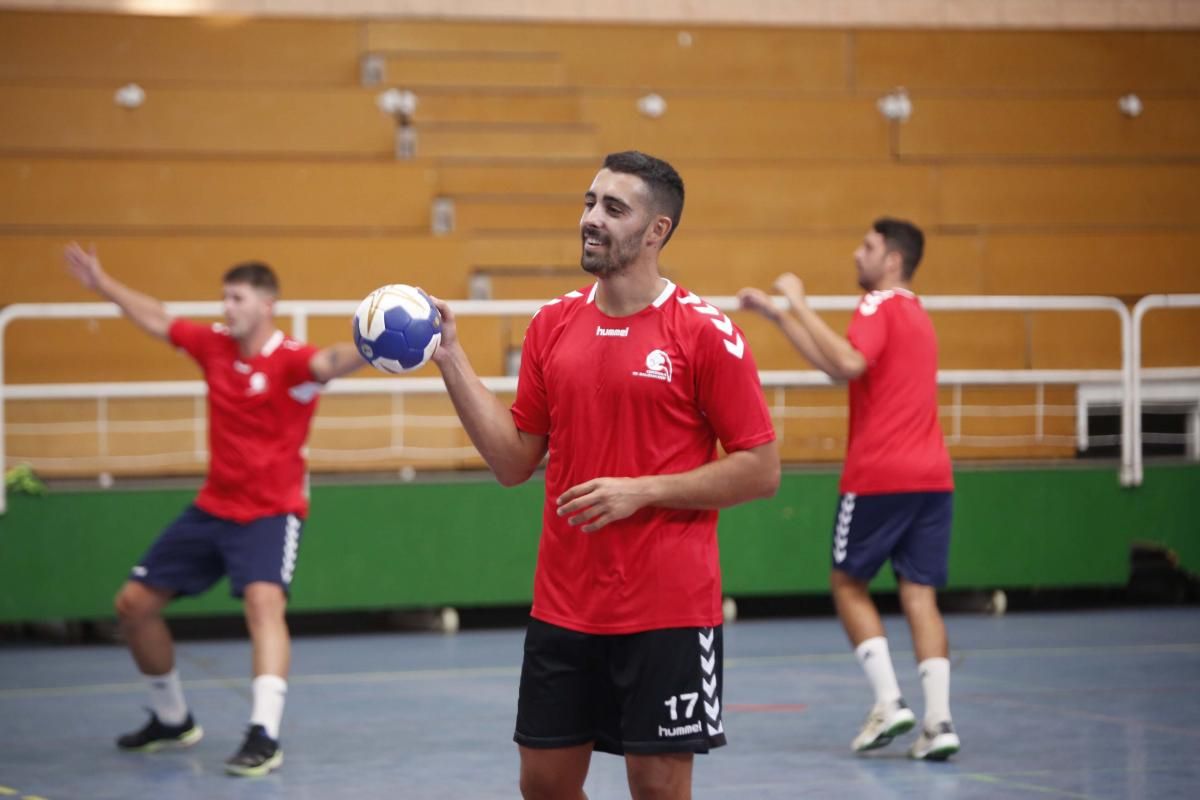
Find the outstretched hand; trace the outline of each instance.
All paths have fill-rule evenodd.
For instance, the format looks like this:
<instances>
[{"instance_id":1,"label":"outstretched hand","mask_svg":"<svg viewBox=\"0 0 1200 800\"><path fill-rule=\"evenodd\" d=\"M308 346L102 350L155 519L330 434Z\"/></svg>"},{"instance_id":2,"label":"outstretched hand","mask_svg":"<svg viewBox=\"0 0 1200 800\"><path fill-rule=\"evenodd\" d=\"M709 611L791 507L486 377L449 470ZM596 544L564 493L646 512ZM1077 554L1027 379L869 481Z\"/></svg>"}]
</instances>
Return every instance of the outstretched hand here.
<instances>
[{"instance_id":1,"label":"outstretched hand","mask_svg":"<svg viewBox=\"0 0 1200 800\"><path fill-rule=\"evenodd\" d=\"M87 289L94 291L98 290L100 280L104 274L93 244L86 252L77 242L71 242L64 250L64 259L68 273Z\"/></svg>"},{"instance_id":2,"label":"outstretched hand","mask_svg":"<svg viewBox=\"0 0 1200 800\"><path fill-rule=\"evenodd\" d=\"M584 533L594 532L613 522L626 518L650 503L650 498L643 489L645 485L641 480L633 478L597 478L571 487L558 498L558 516L567 518L568 523L573 526L581 526Z\"/></svg>"}]
</instances>

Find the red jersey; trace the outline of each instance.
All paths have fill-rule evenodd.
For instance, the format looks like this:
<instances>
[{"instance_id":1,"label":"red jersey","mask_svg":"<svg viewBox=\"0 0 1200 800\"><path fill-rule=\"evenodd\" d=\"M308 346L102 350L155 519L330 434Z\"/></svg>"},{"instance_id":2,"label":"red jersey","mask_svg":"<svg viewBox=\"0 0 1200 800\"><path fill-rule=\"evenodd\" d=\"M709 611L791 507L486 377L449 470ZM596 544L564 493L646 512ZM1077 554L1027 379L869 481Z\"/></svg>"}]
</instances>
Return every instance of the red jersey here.
<instances>
[{"instance_id":1,"label":"red jersey","mask_svg":"<svg viewBox=\"0 0 1200 800\"><path fill-rule=\"evenodd\" d=\"M932 322L915 295L904 289L870 292L863 297L849 325L848 340L867 360L866 372L849 383L849 443L839 491L863 495L914 492L949 491L953 489L951 465L939 421L937 382L937 342Z\"/></svg>"},{"instance_id":2,"label":"red jersey","mask_svg":"<svg viewBox=\"0 0 1200 800\"><path fill-rule=\"evenodd\" d=\"M243 523L259 518L283 514L306 515L308 503L304 488L305 465L302 451L317 404L319 387L309 365L318 348L293 340L277 330L259 353L248 359L241 358L237 343L222 325L207 326L177 318L169 328L169 340L190 355L202 368L208 389L210 464L208 474L195 502L198 507L215 516Z\"/></svg>"},{"instance_id":3,"label":"red jersey","mask_svg":"<svg viewBox=\"0 0 1200 800\"><path fill-rule=\"evenodd\" d=\"M586 633L617 634L672 627L708 627L722 622L716 511L645 508L594 533L585 533L556 514L556 498L570 487L597 477L631 477L688 472L716 459L718 440L728 453L772 442L775 435L753 358L741 333L724 314L670 281L652 305L633 315L617 318L605 315L595 304L596 287L570 293L544 306L530 323L523 346L517 396L511 411L519 430L548 437L549 456L542 532L534 584L533 618Z\"/></svg>"}]
</instances>

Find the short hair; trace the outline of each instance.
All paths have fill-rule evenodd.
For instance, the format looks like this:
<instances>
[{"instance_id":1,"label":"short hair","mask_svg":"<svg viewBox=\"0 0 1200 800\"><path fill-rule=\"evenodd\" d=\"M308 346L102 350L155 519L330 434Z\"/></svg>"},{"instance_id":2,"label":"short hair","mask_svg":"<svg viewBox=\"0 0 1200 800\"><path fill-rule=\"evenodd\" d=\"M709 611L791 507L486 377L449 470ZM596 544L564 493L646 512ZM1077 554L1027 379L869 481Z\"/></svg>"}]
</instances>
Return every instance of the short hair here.
<instances>
[{"instance_id":1,"label":"short hair","mask_svg":"<svg viewBox=\"0 0 1200 800\"><path fill-rule=\"evenodd\" d=\"M223 284L245 284L268 293L275 297L279 297L279 283L275 274L271 267L265 263L256 261L251 261L234 265L225 274L223 278Z\"/></svg>"},{"instance_id":2,"label":"short hair","mask_svg":"<svg viewBox=\"0 0 1200 800\"><path fill-rule=\"evenodd\" d=\"M662 243L664 247L679 226L684 203L684 184L679 174L668 162L637 151L624 151L606 155L602 166L614 172L632 174L642 179L647 186L656 209L670 217L673 225Z\"/></svg>"},{"instance_id":3,"label":"short hair","mask_svg":"<svg viewBox=\"0 0 1200 800\"><path fill-rule=\"evenodd\" d=\"M924 233L913 223L903 220L885 217L876 220L873 224L873 230L883 236L887 250L899 252L902 258L902 273L905 280L910 280L915 272L922 258L924 246Z\"/></svg>"}]
</instances>

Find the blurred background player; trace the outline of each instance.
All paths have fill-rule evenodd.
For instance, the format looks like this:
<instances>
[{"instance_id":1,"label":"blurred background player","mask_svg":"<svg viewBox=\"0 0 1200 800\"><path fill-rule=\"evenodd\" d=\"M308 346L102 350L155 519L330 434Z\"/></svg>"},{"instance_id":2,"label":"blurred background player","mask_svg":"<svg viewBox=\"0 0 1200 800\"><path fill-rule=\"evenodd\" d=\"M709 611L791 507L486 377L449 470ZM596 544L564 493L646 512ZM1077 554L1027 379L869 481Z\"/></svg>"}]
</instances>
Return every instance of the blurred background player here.
<instances>
[{"instance_id":1,"label":"blurred background player","mask_svg":"<svg viewBox=\"0 0 1200 800\"><path fill-rule=\"evenodd\" d=\"M234 596L242 599L253 652L253 706L248 730L241 748L226 763L227 772L246 776L263 775L283 764L279 737L290 659L290 637L284 614L308 504L304 489L305 466L302 452L322 384L365 365L350 342L321 349L293 340L275 327L273 314L279 286L271 267L254 261L232 267L223 278L224 325L199 324L171 317L161 302L122 284L104 272L97 255L72 242L64 251L68 271L86 288L115 303L140 329L185 351L201 366L208 389L210 462L207 478L194 503L166 528L135 567L114 600L120 626L133 657L150 686L151 718L143 728L118 738L122 750L145 751L196 744L203 735L184 698L174 659L173 639L160 613L173 598L202 593L227 574Z\"/></svg>"},{"instance_id":2,"label":"blurred background player","mask_svg":"<svg viewBox=\"0 0 1200 800\"><path fill-rule=\"evenodd\" d=\"M910 627L926 703L922 732L909 752L916 759L945 759L961 747L950 716L948 646L945 625L937 606L936 589L946 583L952 515L953 478L938 416L936 337L932 323L909 285L923 254L924 234L909 222L884 218L876 221L854 254L860 287L866 291L851 321L846 339L838 335L807 306L802 280L791 274L782 275L774 286L788 301L790 313L782 313L760 289L747 288L738 293L743 306L775 322L804 357L835 380L849 380L849 437L833 534L831 586L838 614L875 693L875 703L852 747L859 752L883 747L915 725L915 717L903 699L897 683L882 622L868 591L868 583L889 558L898 581L900 601Z\"/></svg>"},{"instance_id":3,"label":"blurred background player","mask_svg":"<svg viewBox=\"0 0 1200 800\"><path fill-rule=\"evenodd\" d=\"M546 304L531 321L523 345L517 396L510 411L482 385L460 345L451 308L437 300L444 322L442 345L434 356L459 415L474 444L504 486L525 482L549 452L542 530L519 694L515 739L521 756L520 788L525 799L581 799L593 749L623 755L633 797L690 798L694 754L726 743L721 714L722 600L716 533L717 509L775 494L781 473L775 435L753 359L740 332L726 316L659 274L658 255L678 226L684 195L682 180L669 164L639 152L610 154L583 199L581 266L598 281ZM718 440L728 455L717 458Z\"/></svg>"}]
</instances>

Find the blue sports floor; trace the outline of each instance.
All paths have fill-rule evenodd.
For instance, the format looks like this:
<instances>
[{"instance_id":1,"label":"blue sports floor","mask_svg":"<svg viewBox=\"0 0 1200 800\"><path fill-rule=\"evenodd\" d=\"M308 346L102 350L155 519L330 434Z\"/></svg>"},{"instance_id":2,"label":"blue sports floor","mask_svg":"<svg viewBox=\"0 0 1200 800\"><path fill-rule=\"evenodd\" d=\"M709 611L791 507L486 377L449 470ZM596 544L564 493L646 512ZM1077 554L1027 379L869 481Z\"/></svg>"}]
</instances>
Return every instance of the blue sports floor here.
<instances>
[{"instance_id":1,"label":"blue sports floor","mask_svg":"<svg viewBox=\"0 0 1200 800\"><path fill-rule=\"evenodd\" d=\"M964 750L947 764L911 762L904 756L910 735L869 756L854 756L847 747L870 704L866 683L834 619L745 621L726 627L725 725L731 744L696 761L695 797L774 800L785 798L1154 798L1200 798L1200 612L1186 609L948 616L953 654L952 707ZM128 756L115 750L113 736L143 724L144 690L125 651L117 646L0 646L0 796L36 798L311 799L355 798L478 799L516 797L517 753L511 740L522 638L519 629L455 634L404 634L298 638L283 731L284 767L265 779L233 779L222 773L222 761L238 746L249 710L248 642L183 642L177 653L189 701L207 736L190 751ZM922 701L906 629L899 618L886 619L905 698L921 713ZM591 800L628 797L619 758L597 754L586 787Z\"/></svg>"}]
</instances>

